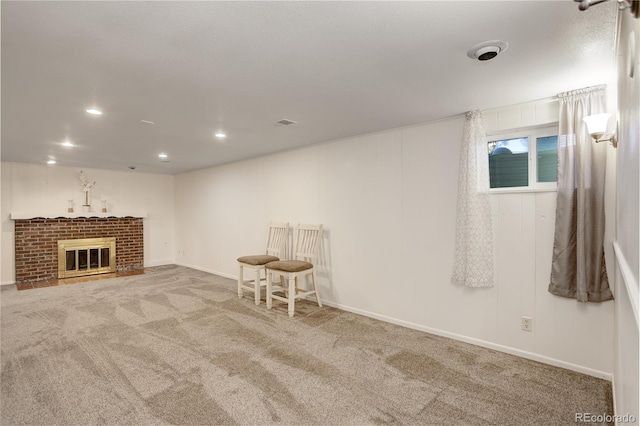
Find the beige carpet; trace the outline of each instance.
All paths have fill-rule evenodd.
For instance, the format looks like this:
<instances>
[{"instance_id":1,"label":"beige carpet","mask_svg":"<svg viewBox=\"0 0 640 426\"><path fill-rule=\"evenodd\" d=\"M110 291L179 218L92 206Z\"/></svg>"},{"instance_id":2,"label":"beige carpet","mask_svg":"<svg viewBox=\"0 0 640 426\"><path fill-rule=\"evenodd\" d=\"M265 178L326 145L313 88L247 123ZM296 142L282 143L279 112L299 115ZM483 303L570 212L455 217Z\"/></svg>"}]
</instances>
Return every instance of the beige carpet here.
<instances>
[{"instance_id":1,"label":"beige carpet","mask_svg":"<svg viewBox=\"0 0 640 426\"><path fill-rule=\"evenodd\" d=\"M145 275L16 292L14 285L1 291L1 425L178 424L281 424L358 425L375 424L448 425L574 425L575 413L612 413L611 387L609 382L490 350L385 323L346 312L302 302L292 320L287 317L285 304L277 304L268 312L263 304L255 306L250 294L239 300L232 280L178 266L150 268Z\"/></svg>"}]
</instances>

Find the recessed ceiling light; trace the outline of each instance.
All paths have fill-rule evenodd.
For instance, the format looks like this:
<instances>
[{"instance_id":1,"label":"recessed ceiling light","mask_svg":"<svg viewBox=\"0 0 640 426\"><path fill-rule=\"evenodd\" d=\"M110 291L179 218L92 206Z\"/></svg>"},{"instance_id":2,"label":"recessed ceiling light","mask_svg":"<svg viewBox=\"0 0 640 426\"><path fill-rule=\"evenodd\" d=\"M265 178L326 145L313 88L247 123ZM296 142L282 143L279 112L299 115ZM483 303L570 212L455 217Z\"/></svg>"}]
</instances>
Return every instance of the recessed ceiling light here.
<instances>
[{"instance_id":1,"label":"recessed ceiling light","mask_svg":"<svg viewBox=\"0 0 640 426\"><path fill-rule=\"evenodd\" d=\"M221 132L219 132L215 134L215 137L220 138L226 138L226 134Z\"/></svg>"},{"instance_id":2,"label":"recessed ceiling light","mask_svg":"<svg viewBox=\"0 0 640 426\"><path fill-rule=\"evenodd\" d=\"M94 108L89 108L91 109L87 109L86 112L93 115L102 115L102 111L99 110Z\"/></svg>"},{"instance_id":3,"label":"recessed ceiling light","mask_svg":"<svg viewBox=\"0 0 640 426\"><path fill-rule=\"evenodd\" d=\"M158 157L162 159L164 159L168 158L168 155L165 153L162 153L158 154Z\"/></svg>"},{"instance_id":4,"label":"recessed ceiling light","mask_svg":"<svg viewBox=\"0 0 640 426\"><path fill-rule=\"evenodd\" d=\"M47 162L47 164L51 165L56 164L56 161L52 159L49 159Z\"/></svg>"},{"instance_id":5,"label":"recessed ceiling light","mask_svg":"<svg viewBox=\"0 0 640 426\"><path fill-rule=\"evenodd\" d=\"M67 140L62 143L62 146L68 147L72 147L74 146L71 142Z\"/></svg>"}]
</instances>

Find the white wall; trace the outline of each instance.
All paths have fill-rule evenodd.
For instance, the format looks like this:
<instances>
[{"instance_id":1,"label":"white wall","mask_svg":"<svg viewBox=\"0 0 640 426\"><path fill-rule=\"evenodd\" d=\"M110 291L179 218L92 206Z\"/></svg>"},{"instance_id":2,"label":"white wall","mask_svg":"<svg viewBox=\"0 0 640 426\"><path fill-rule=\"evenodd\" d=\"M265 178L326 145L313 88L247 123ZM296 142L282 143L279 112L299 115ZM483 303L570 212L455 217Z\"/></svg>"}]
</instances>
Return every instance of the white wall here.
<instances>
[{"instance_id":1,"label":"white wall","mask_svg":"<svg viewBox=\"0 0 640 426\"><path fill-rule=\"evenodd\" d=\"M94 169L84 169L88 179L97 182L91 194L93 208L99 211L102 199L107 200L109 211L126 213L131 212L140 212L148 214L144 221L144 266L151 266L172 263L174 255L174 193L173 176L127 172L119 172ZM74 199L76 211L80 211L84 197L78 176L79 168L3 162L1 169L1 214L2 226L1 249L1 284L9 284L15 282L14 236L14 223L10 218L11 212L59 212L64 215L67 209L67 200Z\"/></svg>"},{"instance_id":2,"label":"white wall","mask_svg":"<svg viewBox=\"0 0 640 426\"><path fill-rule=\"evenodd\" d=\"M496 228L497 284L491 289L466 289L450 284L454 246L458 163L464 118L456 117L446 120L347 139L176 176L175 182L177 263L235 278L237 273L236 257L263 251L268 222L324 223L326 232L320 268L320 295L327 304L400 324L488 346L603 377L610 377L612 366L613 303L583 304L557 297L547 292L555 218L555 192L492 195ZM501 125L511 127L540 124L554 117L549 105L540 107L529 125L527 111L531 105L522 105L515 119L504 111ZM534 317L534 332L520 331L522 315Z\"/></svg>"},{"instance_id":3,"label":"white wall","mask_svg":"<svg viewBox=\"0 0 640 426\"><path fill-rule=\"evenodd\" d=\"M511 340L523 342L525 349L548 358L565 361L581 366L589 366L610 376L613 362L613 302L583 304L571 299L553 296L548 292L555 225L556 192L537 192L530 193L492 194L497 257L496 257L498 280L506 285L502 288L503 314L501 321L511 325L509 331ZM558 102L553 98L484 111L487 133L497 133L501 131L547 125L558 121ZM605 233L605 254L611 288L615 285L613 246L615 231L615 180L616 172L615 149L609 145L607 152L607 175L605 205L607 219ZM521 332L519 326L513 326L522 315L534 317L534 335ZM589 342L596 341L602 346L596 351L588 350ZM608 90L608 103L615 102L615 94ZM518 297L524 300L520 305L512 303ZM575 351L574 342L581 342L580 349ZM510 281L519 286L509 286Z\"/></svg>"},{"instance_id":4,"label":"white wall","mask_svg":"<svg viewBox=\"0 0 640 426\"><path fill-rule=\"evenodd\" d=\"M614 391L617 415L632 414L639 420L639 350L640 320L638 314L639 304L640 252L639 248L640 234L640 101L640 22L625 11L619 15L620 23L618 38L618 105L619 119L618 176L616 252L617 266L616 270L615 307L615 338ZM635 60L631 52L631 38L635 38ZM630 76L631 63L635 66L634 77Z\"/></svg>"}]
</instances>

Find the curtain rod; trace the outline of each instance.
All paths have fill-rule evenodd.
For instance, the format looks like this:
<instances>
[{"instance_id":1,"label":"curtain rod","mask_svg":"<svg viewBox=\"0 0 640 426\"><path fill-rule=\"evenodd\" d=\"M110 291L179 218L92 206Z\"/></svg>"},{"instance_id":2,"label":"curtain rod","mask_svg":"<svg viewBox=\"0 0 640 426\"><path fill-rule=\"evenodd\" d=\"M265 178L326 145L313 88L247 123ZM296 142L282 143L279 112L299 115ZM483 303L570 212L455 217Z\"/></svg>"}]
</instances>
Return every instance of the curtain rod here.
<instances>
[{"instance_id":1,"label":"curtain rod","mask_svg":"<svg viewBox=\"0 0 640 426\"><path fill-rule=\"evenodd\" d=\"M629 9L632 15L636 18L640 18L640 0L617 0L619 10ZM573 0L579 3L579 10L584 11L589 9L589 7L601 3L608 1L609 0Z\"/></svg>"}]
</instances>

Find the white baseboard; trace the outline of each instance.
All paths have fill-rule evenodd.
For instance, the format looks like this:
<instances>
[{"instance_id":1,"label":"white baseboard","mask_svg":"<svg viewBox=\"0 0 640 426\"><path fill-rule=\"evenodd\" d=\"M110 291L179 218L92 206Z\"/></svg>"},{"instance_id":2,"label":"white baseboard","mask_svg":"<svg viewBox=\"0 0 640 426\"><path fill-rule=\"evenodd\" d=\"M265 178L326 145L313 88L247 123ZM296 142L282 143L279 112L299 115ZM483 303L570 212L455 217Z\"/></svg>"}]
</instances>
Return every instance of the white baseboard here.
<instances>
[{"instance_id":1,"label":"white baseboard","mask_svg":"<svg viewBox=\"0 0 640 426\"><path fill-rule=\"evenodd\" d=\"M224 273L206 268L201 267L181 262L174 262L174 264L186 267L204 272L210 273L216 275L222 276L223 277L232 279L237 281L238 277L234 275Z\"/></svg>"},{"instance_id":2,"label":"white baseboard","mask_svg":"<svg viewBox=\"0 0 640 426\"><path fill-rule=\"evenodd\" d=\"M0 286L12 285L15 285L16 283L14 279L13 281L8 281L2 282L1 281Z\"/></svg>"},{"instance_id":3,"label":"white baseboard","mask_svg":"<svg viewBox=\"0 0 640 426\"><path fill-rule=\"evenodd\" d=\"M598 378L610 381L612 380L612 373L605 372L574 364L526 351L462 335L457 334L386 316L321 299L321 302L325 305L397 325L464 342L539 362L581 373ZM177 262L176 264L182 266L210 273L232 279L237 281L237 276L216 271L183 263ZM315 303L315 298L311 297L308 299Z\"/></svg>"},{"instance_id":4,"label":"white baseboard","mask_svg":"<svg viewBox=\"0 0 640 426\"><path fill-rule=\"evenodd\" d=\"M610 381L612 380L612 374L548 357L538 354L486 341L417 324L343 305L329 301L321 300L323 304L372 318L428 333L468 343L517 356L550 365L574 371L598 378Z\"/></svg>"},{"instance_id":5,"label":"white baseboard","mask_svg":"<svg viewBox=\"0 0 640 426\"><path fill-rule=\"evenodd\" d=\"M164 266L167 265L175 264L175 263L174 259L159 259L155 260L151 260L147 262L144 266L145 267Z\"/></svg>"}]
</instances>

